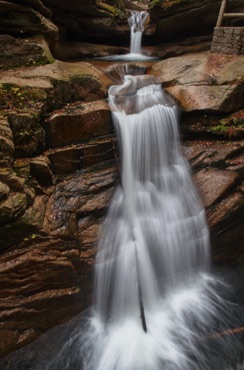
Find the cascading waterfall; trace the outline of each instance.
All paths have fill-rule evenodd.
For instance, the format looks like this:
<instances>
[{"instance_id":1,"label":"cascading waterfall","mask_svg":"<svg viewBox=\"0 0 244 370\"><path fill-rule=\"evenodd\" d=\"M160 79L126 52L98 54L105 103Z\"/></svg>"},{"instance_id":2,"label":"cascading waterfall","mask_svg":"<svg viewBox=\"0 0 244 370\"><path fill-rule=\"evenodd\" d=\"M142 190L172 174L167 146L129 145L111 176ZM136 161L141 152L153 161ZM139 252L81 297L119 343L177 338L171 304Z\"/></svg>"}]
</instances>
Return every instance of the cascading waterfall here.
<instances>
[{"instance_id":1,"label":"cascading waterfall","mask_svg":"<svg viewBox=\"0 0 244 370\"><path fill-rule=\"evenodd\" d=\"M230 335L229 327L243 325L243 314L238 304L232 303L234 294L224 281L210 273L209 231L206 223L204 210L192 180L189 165L181 153L178 128L179 111L175 103L149 75L142 75L145 71L144 67L122 64L111 67L108 71L112 80L119 82L123 74L123 84L111 86L109 90L109 102L116 131L119 140L121 159L121 183L116 190L103 225L96 260L94 306L66 326L52 330L31 345L25 355L25 349L16 352L15 356L0 361L0 367L9 370L22 370L28 368L35 370L228 370L242 370L243 361L240 338ZM140 53L141 34L148 13L133 12L129 21L132 31L131 53Z\"/></svg>"},{"instance_id":2,"label":"cascading waterfall","mask_svg":"<svg viewBox=\"0 0 244 370\"><path fill-rule=\"evenodd\" d=\"M145 24L146 21L149 15L148 12L144 11L139 12L137 11L131 11L131 16L130 16L128 21L130 28L130 36L131 34L130 43L130 53L133 54L141 54L141 46L142 34L144 30Z\"/></svg>"},{"instance_id":3,"label":"cascading waterfall","mask_svg":"<svg viewBox=\"0 0 244 370\"><path fill-rule=\"evenodd\" d=\"M146 25L149 19L149 13L146 11L131 11L131 14L128 20L129 25L130 29L130 53L122 55L114 55L106 57L96 58L102 60L113 60L136 61L134 60L141 61L149 61L159 59L156 57L149 56L142 54L141 49L141 45L143 32Z\"/></svg>"},{"instance_id":4,"label":"cascading waterfall","mask_svg":"<svg viewBox=\"0 0 244 370\"><path fill-rule=\"evenodd\" d=\"M210 275L209 234L204 211L196 190L192 182L189 166L181 153L179 142L178 124L179 112L177 107L157 84L152 84L151 76L139 76L125 75L123 85L111 86L109 90L109 102L119 142L122 161L121 184L116 190L103 226L96 261L96 282L94 312L91 321L86 349L85 370L213 370L227 369L225 355L232 348L230 342L221 342L221 351L216 342L211 349L211 336L222 327L220 312L225 309L225 302L217 293L222 283ZM212 355L214 351L222 356Z\"/></svg>"},{"instance_id":5,"label":"cascading waterfall","mask_svg":"<svg viewBox=\"0 0 244 370\"><path fill-rule=\"evenodd\" d=\"M190 168L180 151L178 127L179 111L174 102L149 75L131 75L143 73L143 68L124 65L119 65L114 72L110 69L111 74L117 81L119 72L126 73L122 85L111 86L109 90L109 101L120 146L122 164L120 185L116 190L103 225L96 260L95 298L93 307L62 326L50 330L31 344L0 362L0 369L9 370L31 369L36 370L243 370L243 363L241 338L231 334L229 329L243 326L243 305L234 304L236 293L232 285L227 285L224 280L210 273L209 236L203 208L191 179Z\"/></svg>"}]
</instances>

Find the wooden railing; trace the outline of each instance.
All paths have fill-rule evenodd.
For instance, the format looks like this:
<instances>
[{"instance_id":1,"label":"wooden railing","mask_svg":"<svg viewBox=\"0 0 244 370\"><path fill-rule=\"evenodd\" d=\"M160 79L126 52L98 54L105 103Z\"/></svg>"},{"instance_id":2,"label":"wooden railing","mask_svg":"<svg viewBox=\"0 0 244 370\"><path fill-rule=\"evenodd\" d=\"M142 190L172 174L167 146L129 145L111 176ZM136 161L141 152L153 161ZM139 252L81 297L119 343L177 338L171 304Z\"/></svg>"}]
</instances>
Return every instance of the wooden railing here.
<instances>
[{"instance_id":1,"label":"wooden railing","mask_svg":"<svg viewBox=\"0 0 244 370\"><path fill-rule=\"evenodd\" d=\"M244 13L226 13L225 11L227 4L228 0L222 0L222 2L218 18L217 22L216 27L221 27L222 23L224 18L244 18Z\"/></svg>"}]
</instances>

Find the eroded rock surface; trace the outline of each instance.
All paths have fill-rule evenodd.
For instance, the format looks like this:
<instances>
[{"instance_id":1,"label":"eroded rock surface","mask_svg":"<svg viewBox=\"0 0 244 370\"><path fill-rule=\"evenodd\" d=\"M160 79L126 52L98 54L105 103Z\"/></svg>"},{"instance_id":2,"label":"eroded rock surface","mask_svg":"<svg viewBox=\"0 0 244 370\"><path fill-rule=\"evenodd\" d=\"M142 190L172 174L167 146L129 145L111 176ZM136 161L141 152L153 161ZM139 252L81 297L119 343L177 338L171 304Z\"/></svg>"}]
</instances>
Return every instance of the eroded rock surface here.
<instances>
[{"instance_id":1,"label":"eroded rock surface","mask_svg":"<svg viewBox=\"0 0 244 370\"><path fill-rule=\"evenodd\" d=\"M0 356L5 354L31 341L46 329L66 320L89 305L91 301L93 265L99 229L119 178L116 164L117 150L110 113L106 99L108 86L112 83L107 70L108 64L104 65L105 71L101 69L101 65L81 62L68 63L57 61L50 64L17 68L0 72L1 115L0 120L0 252L0 273L3 284L0 293L0 318L2 334L0 338ZM184 139L183 150L192 167L193 174L205 205L212 238L212 253L216 264L241 263L244 253L239 241L243 239L243 119L243 108L240 98L243 93L243 57L218 56L201 53L172 59L148 65L148 71L158 78L173 97L178 100L182 108L181 133ZM213 99L206 100L206 95L213 88ZM227 95L222 94L223 89L228 90Z\"/></svg>"}]
</instances>

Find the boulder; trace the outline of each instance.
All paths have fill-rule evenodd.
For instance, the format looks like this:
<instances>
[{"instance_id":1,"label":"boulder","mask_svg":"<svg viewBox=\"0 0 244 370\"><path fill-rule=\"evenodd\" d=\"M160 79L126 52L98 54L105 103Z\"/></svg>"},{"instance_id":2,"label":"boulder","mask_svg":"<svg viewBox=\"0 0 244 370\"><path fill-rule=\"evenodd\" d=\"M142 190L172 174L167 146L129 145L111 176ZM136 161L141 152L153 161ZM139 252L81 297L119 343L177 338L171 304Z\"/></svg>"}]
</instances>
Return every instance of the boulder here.
<instances>
[{"instance_id":1,"label":"boulder","mask_svg":"<svg viewBox=\"0 0 244 370\"><path fill-rule=\"evenodd\" d=\"M244 56L228 56L206 52L204 53L187 55L176 58L170 58L155 64L151 69L151 73L159 77L166 91L176 99L183 111L230 113L239 110L243 108L244 92L244 86L242 80L244 73Z\"/></svg>"},{"instance_id":2,"label":"boulder","mask_svg":"<svg viewBox=\"0 0 244 370\"><path fill-rule=\"evenodd\" d=\"M13 140L15 148L15 158L23 157L21 158L39 154L45 147L45 134L40 122L40 110L31 110L29 109L27 113L26 111L18 112L12 111L7 114L10 126L13 133Z\"/></svg>"},{"instance_id":3,"label":"boulder","mask_svg":"<svg viewBox=\"0 0 244 370\"><path fill-rule=\"evenodd\" d=\"M43 64L52 63L54 60L52 56L48 46L45 40L41 37L25 38L26 39L19 38L15 38L9 35L0 35L0 69L10 69L22 66L38 65Z\"/></svg>"},{"instance_id":4,"label":"boulder","mask_svg":"<svg viewBox=\"0 0 244 370\"><path fill-rule=\"evenodd\" d=\"M51 149L45 152L51 163L52 171L55 175L65 174L86 168L95 164L99 165L101 162L113 159L115 154L113 149L111 135L106 136L95 140L91 140L84 144L72 144L72 145L54 149Z\"/></svg>"},{"instance_id":5,"label":"boulder","mask_svg":"<svg viewBox=\"0 0 244 370\"><path fill-rule=\"evenodd\" d=\"M19 218L21 214L23 214L27 206L27 202L26 195L22 193L9 193L7 199L1 201L0 204L0 225L3 225L11 222L15 219Z\"/></svg>"},{"instance_id":6,"label":"boulder","mask_svg":"<svg viewBox=\"0 0 244 370\"><path fill-rule=\"evenodd\" d=\"M73 144L78 144L83 143L93 138L105 135L112 132L112 123L110 110L106 101L95 101L95 102L79 104L70 104L59 111L54 111L50 117L46 121L44 125L46 136L46 142L47 148L51 148L60 147Z\"/></svg>"},{"instance_id":7,"label":"boulder","mask_svg":"<svg viewBox=\"0 0 244 370\"><path fill-rule=\"evenodd\" d=\"M106 89L110 81L100 69L88 63L72 63L57 61L53 62L55 63L42 66L33 66L28 68L16 69L12 71L0 71L0 108L10 110L14 108L23 111L31 109L35 111L39 108L41 114L52 111L63 106L68 103L74 101L90 101L106 97Z\"/></svg>"},{"instance_id":8,"label":"boulder","mask_svg":"<svg viewBox=\"0 0 244 370\"><path fill-rule=\"evenodd\" d=\"M9 1L1 1L0 6L0 34L9 35L15 37L28 37L32 36L41 35L51 44L55 43L58 39L58 28L48 19L40 13L32 8L33 7L17 4L15 2ZM39 2L40 6L43 3Z\"/></svg>"}]
</instances>

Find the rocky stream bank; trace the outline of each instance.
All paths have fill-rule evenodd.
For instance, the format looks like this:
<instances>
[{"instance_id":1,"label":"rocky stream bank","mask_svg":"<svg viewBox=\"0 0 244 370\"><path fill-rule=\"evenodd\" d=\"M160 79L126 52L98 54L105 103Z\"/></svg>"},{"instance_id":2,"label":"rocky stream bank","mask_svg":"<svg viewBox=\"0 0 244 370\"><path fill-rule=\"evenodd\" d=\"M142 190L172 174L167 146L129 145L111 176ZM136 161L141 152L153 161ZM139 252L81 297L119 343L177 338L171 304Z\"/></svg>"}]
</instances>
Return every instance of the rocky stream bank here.
<instances>
[{"instance_id":1,"label":"rocky stream bank","mask_svg":"<svg viewBox=\"0 0 244 370\"><path fill-rule=\"evenodd\" d=\"M119 181L116 163L117 152L114 143L115 139L107 97L108 88L113 82L107 74L108 63L89 60L77 61L78 57L103 55L129 51L122 44L118 46L87 43L87 32L93 40L99 34L103 40L116 29L114 36L123 40L128 36L128 28L125 24L129 6L133 7L133 2L116 1L117 8L107 2L83 1L79 10L83 15L82 25L71 21L77 13L76 2L69 3L69 13L64 23L65 2L27 0L25 6L3 1L0 5L1 21L0 68L0 275L1 279L0 300L0 357L32 341L45 330L70 318L91 304L92 298L93 265L99 229L116 185ZM211 236L211 247L214 265L244 265L243 233L244 109L244 57L209 53L209 31L215 22L206 16L210 9L217 14L216 2L203 1L200 7L198 1L192 9L187 1L180 2L179 12L175 11L176 2L165 2L159 8L158 1L151 15L152 21L148 31L156 42L170 24L169 17L178 17L178 35L172 34L175 40L182 31L184 12L200 12L206 25L205 34L200 36L195 23L184 30L186 38L194 29L198 39L177 42L164 48L159 46L147 47L148 53L157 50L158 55L172 57L157 62L141 63L178 103L181 110L180 127L183 151L192 168L193 176L205 205ZM65 49L68 36L80 34L86 42L78 45L73 42ZM20 17L15 25L10 21L14 14ZM87 15L93 18L87 27ZM233 4L238 8L240 1Z\"/></svg>"}]
</instances>

